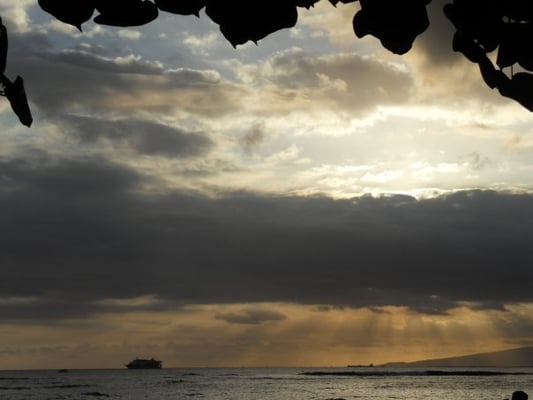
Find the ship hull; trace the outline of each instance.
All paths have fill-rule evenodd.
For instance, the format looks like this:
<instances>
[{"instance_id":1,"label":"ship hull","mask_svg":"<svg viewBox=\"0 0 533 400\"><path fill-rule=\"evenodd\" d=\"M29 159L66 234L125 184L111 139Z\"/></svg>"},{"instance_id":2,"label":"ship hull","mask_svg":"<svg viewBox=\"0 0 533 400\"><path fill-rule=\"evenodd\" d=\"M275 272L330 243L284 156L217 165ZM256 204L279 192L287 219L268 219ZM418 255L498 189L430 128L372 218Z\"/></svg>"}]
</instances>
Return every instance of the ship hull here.
<instances>
[{"instance_id":1,"label":"ship hull","mask_svg":"<svg viewBox=\"0 0 533 400\"><path fill-rule=\"evenodd\" d=\"M162 367L162 363L160 360L156 360L152 358L153 359L136 359L125 365L128 369L161 369Z\"/></svg>"}]
</instances>

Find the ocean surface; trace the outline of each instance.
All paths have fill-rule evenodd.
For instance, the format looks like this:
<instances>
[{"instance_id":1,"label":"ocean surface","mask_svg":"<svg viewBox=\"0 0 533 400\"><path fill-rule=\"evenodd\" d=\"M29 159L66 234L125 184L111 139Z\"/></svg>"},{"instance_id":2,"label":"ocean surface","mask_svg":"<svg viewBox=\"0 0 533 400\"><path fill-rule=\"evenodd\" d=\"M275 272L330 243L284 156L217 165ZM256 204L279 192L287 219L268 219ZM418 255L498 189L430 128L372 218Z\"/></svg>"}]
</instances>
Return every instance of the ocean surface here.
<instances>
[{"instance_id":1,"label":"ocean surface","mask_svg":"<svg viewBox=\"0 0 533 400\"><path fill-rule=\"evenodd\" d=\"M533 369L442 369L406 368L388 369L376 368L228 368L138 370L70 370L66 372L47 370L25 371L0 371L0 399L12 400L99 399L154 400L167 399L252 400L421 400L502 400L510 397L514 390L523 390L533 399Z\"/></svg>"}]
</instances>

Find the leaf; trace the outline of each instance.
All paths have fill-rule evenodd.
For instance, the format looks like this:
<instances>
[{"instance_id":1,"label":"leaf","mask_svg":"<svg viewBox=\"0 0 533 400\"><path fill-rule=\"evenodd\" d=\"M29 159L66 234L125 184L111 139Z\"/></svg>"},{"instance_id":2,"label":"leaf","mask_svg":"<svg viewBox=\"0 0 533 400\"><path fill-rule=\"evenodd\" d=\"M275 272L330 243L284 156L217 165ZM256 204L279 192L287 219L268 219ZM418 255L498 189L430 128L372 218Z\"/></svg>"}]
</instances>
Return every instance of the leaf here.
<instances>
[{"instance_id":1,"label":"leaf","mask_svg":"<svg viewBox=\"0 0 533 400\"><path fill-rule=\"evenodd\" d=\"M250 40L255 42L280 29L293 27L297 21L297 10L295 4L285 0L264 0L260 2L247 3L234 0L222 2L219 0L207 0L206 13L215 23L219 24L221 31L228 41L235 47Z\"/></svg>"},{"instance_id":2,"label":"leaf","mask_svg":"<svg viewBox=\"0 0 533 400\"><path fill-rule=\"evenodd\" d=\"M74 1L70 0L38 0L40 7L45 11L53 15L54 17L63 22L74 26L81 31L81 26L92 17L95 8L93 0L78 0Z\"/></svg>"},{"instance_id":3,"label":"leaf","mask_svg":"<svg viewBox=\"0 0 533 400\"><path fill-rule=\"evenodd\" d=\"M94 18L94 22L100 24L114 26L126 27L143 25L155 20L158 16L158 9L156 5L150 1L132 0L116 0L112 1L108 0L100 0L96 2L96 8L101 14Z\"/></svg>"},{"instance_id":4,"label":"leaf","mask_svg":"<svg viewBox=\"0 0 533 400\"><path fill-rule=\"evenodd\" d=\"M448 19L450 19L457 29L462 32L466 36L470 37L483 46L485 52L492 52L498 47L504 27L503 14L504 8L500 0L455 0L453 4L446 4L443 10Z\"/></svg>"},{"instance_id":5,"label":"leaf","mask_svg":"<svg viewBox=\"0 0 533 400\"><path fill-rule=\"evenodd\" d=\"M533 2L530 0L513 0L505 10L505 14L511 19L517 21L531 21L533 18Z\"/></svg>"},{"instance_id":6,"label":"leaf","mask_svg":"<svg viewBox=\"0 0 533 400\"><path fill-rule=\"evenodd\" d=\"M478 63L481 75L486 84L492 89L500 86L505 83L506 80L508 80L507 76L501 71L496 69L492 63L484 53L483 56Z\"/></svg>"},{"instance_id":7,"label":"leaf","mask_svg":"<svg viewBox=\"0 0 533 400\"><path fill-rule=\"evenodd\" d=\"M486 57L485 53L481 47L472 39L465 36L461 31L457 31L454 35L452 46L453 50L461 53L469 60L474 63L479 63L483 57Z\"/></svg>"},{"instance_id":8,"label":"leaf","mask_svg":"<svg viewBox=\"0 0 533 400\"><path fill-rule=\"evenodd\" d=\"M359 37L363 37L369 34L375 36L381 41L382 45L390 51L397 54L404 54L410 50L416 37L427 29L429 22L425 6L431 0L411 0L403 2L384 0L367 0L361 2L361 9L355 16L353 20L353 26L355 34Z\"/></svg>"},{"instance_id":9,"label":"leaf","mask_svg":"<svg viewBox=\"0 0 533 400\"><path fill-rule=\"evenodd\" d=\"M13 83L7 83L5 87L5 94L10 103L10 105L22 124L28 127L30 127L33 121L33 120L25 92L23 79L18 75Z\"/></svg>"},{"instance_id":10,"label":"leaf","mask_svg":"<svg viewBox=\"0 0 533 400\"><path fill-rule=\"evenodd\" d=\"M358 1L359 0L329 0L331 4L333 4L336 8L336 5L340 2L345 4Z\"/></svg>"},{"instance_id":11,"label":"leaf","mask_svg":"<svg viewBox=\"0 0 533 400\"><path fill-rule=\"evenodd\" d=\"M505 80L498 88L501 95L515 100L530 111L533 111L533 98L530 93L533 93L533 75L529 73L521 72L516 74L510 79Z\"/></svg>"},{"instance_id":12,"label":"leaf","mask_svg":"<svg viewBox=\"0 0 533 400\"><path fill-rule=\"evenodd\" d=\"M294 2L297 7L303 7L309 9L310 7L314 7L314 4L320 0L295 0ZM347 0L350 1L357 1L355 0Z\"/></svg>"},{"instance_id":13,"label":"leaf","mask_svg":"<svg viewBox=\"0 0 533 400\"><path fill-rule=\"evenodd\" d=\"M206 3L206 0L155 0L155 4L160 10L176 14L185 15L189 15L193 14L198 16L201 9L205 7Z\"/></svg>"}]
</instances>

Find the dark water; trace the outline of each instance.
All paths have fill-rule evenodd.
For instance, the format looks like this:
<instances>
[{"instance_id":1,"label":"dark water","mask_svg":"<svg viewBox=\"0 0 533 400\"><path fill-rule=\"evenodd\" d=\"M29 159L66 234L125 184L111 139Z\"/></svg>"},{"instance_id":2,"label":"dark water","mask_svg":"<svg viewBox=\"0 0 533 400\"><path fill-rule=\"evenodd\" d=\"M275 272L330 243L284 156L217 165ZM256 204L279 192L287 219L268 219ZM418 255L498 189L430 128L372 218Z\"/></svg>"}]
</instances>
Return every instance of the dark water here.
<instances>
[{"instance_id":1,"label":"dark water","mask_svg":"<svg viewBox=\"0 0 533 400\"><path fill-rule=\"evenodd\" d=\"M138 400L181 399L245 400L355 400L386 400L390 399L413 400L502 400L509 397L516 390L523 390L533 396L533 369L438 370L412 369L351 368L231 368L227 369L173 369L151 370L73 370L63 373L56 371L0 371L0 399L18 400L27 399L52 400L59 399L119 399Z\"/></svg>"}]
</instances>

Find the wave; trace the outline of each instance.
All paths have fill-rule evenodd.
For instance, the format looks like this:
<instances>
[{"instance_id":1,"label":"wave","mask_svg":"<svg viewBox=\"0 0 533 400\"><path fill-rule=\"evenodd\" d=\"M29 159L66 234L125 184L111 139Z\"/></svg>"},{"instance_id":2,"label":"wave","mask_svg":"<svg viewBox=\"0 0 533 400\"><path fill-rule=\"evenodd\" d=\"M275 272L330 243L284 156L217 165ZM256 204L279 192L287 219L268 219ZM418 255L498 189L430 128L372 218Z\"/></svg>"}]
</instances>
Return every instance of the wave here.
<instances>
[{"instance_id":1,"label":"wave","mask_svg":"<svg viewBox=\"0 0 533 400\"><path fill-rule=\"evenodd\" d=\"M87 396L102 397L110 397L110 395L105 393L97 392L86 392L81 394Z\"/></svg>"},{"instance_id":2,"label":"wave","mask_svg":"<svg viewBox=\"0 0 533 400\"><path fill-rule=\"evenodd\" d=\"M56 385L52 385L42 386L46 389L67 389L76 388L91 387L95 385L85 384L58 384Z\"/></svg>"},{"instance_id":3,"label":"wave","mask_svg":"<svg viewBox=\"0 0 533 400\"><path fill-rule=\"evenodd\" d=\"M27 377L0 377L0 381L5 381L3 380L10 381L26 381L30 379Z\"/></svg>"},{"instance_id":4,"label":"wave","mask_svg":"<svg viewBox=\"0 0 533 400\"><path fill-rule=\"evenodd\" d=\"M8 391L9 390L27 390L31 389L31 387L23 386L0 386L0 390L4 390Z\"/></svg>"}]
</instances>

